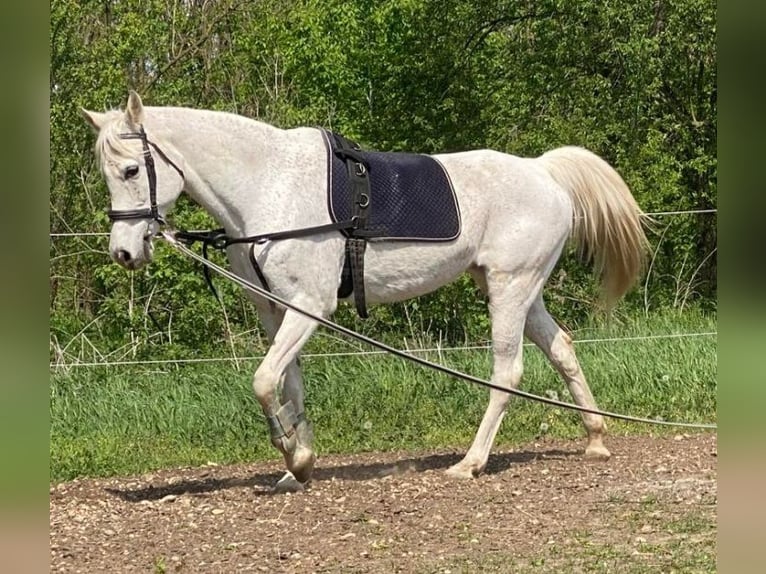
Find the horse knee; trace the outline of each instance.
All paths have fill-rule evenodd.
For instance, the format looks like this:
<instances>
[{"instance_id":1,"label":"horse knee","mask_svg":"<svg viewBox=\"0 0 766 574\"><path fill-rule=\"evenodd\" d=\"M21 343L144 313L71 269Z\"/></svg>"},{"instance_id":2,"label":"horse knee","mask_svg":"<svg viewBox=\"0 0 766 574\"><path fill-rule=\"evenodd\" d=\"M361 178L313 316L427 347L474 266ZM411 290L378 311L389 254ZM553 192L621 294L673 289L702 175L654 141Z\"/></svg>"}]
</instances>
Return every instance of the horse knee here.
<instances>
[{"instance_id":1,"label":"horse knee","mask_svg":"<svg viewBox=\"0 0 766 574\"><path fill-rule=\"evenodd\" d=\"M264 409L265 408L277 401L277 386L279 375L272 370L264 360L257 370L253 378L252 385L255 396Z\"/></svg>"},{"instance_id":2,"label":"horse knee","mask_svg":"<svg viewBox=\"0 0 766 574\"><path fill-rule=\"evenodd\" d=\"M517 357L510 365L507 369L496 368L491 381L497 386L509 389L513 389L518 386L523 374L523 363L521 359ZM491 399L504 409L510 401L512 394L493 389L491 395Z\"/></svg>"},{"instance_id":3,"label":"horse knee","mask_svg":"<svg viewBox=\"0 0 766 574\"><path fill-rule=\"evenodd\" d=\"M505 368L496 368L495 374L497 379L497 383L505 387L514 387L518 385L523 375L524 369L522 357L520 352L516 351L514 357Z\"/></svg>"}]
</instances>

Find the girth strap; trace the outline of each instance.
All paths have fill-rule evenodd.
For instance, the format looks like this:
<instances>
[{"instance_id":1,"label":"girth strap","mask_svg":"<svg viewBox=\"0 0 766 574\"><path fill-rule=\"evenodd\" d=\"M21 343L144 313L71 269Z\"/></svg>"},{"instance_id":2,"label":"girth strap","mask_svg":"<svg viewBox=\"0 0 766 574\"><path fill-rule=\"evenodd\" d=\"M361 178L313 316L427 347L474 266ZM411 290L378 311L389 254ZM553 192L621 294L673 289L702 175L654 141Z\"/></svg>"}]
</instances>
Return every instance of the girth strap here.
<instances>
[{"instance_id":1,"label":"girth strap","mask_svg":"<svg viewBox=\"0 0 766 574\"><path fill-rule=\"evenodd\" d=\"M352 217L356 222L356 226L350 230L350 235L346 241L346 260L350 267L350 273L352 281L355 304L359 316L364 319L368 317L364 284L364 257L366 249L366 234L371 202L371 192L368 174L368 166L360 147L355 143L338 134L333 134L339 147L335 152L340 158L345 160L350 184L352 204Z\"/></svg>"},{"instance_id":2,"label":"girth strap","mask_svg":"<svg viewBox=\"0 0 766 574\"><path fill-rule=\"evenodd\" d=\"M364 257L367 243L366 239L362 238L351 237L346 239L346 250L350 264L350 268L355 304L359 316L364 319L368 318L366 306L366 300L364 284Z\"/></svg>"}]
</instances>

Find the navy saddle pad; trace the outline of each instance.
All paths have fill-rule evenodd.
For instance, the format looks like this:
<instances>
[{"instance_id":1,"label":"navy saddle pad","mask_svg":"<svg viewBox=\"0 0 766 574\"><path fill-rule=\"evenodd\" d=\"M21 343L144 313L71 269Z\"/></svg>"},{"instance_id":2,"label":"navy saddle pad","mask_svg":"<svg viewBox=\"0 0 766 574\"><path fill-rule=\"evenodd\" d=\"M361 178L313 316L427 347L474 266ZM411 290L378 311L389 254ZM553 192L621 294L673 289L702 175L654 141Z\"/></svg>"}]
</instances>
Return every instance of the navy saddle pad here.
<instances>
[{"instance_id":1,"label":"navy saddle pad","mask_svg":"<svg viewBox=\"0 0 766 574\"><path fill-rule=\"evenodd\" d=\"M442 164L431 156L408 153L362 151L366 163L370 188L370 204L366 236L370 241L391 240L424 241L448 241L456 239L461 231L461 220L459 208L452 184ZM352 215L352 202L346 161L334 153L339 146L332 132L322 130L328 153L328 207L331 218L336 222L350 219Z\"/></svg>"}]
</instances>

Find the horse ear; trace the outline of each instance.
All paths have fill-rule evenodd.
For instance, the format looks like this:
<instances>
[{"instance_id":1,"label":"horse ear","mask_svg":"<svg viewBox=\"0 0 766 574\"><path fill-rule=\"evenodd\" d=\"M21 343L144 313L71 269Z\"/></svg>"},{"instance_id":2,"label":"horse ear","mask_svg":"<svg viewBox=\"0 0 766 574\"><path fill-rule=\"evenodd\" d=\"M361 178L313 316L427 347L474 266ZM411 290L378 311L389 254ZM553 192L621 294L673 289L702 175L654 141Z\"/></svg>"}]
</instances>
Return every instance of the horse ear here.
<instances>
[{"instance_id":1,"label":"horse ear","mask_svg":"<svg viewBox=\"0 0 766 574\"><path fill-rule=\"evenodd\" d=\"M98 133L105 122L106 114L90 111L84 108L80 108L81 113L88 124L93 128L96 133Z\"/></svg>"},{"instance_id":2,"label":"horse ear","mask_svg":"<svg viewBox=\"0 0 766 574\"><path fill-rule=\"evenodd\" d=\"M130 125L137 126L143 123L143 105L140 97L134 90L130 90L126 110L126 119Z\"/></svg>"}]
</instances>

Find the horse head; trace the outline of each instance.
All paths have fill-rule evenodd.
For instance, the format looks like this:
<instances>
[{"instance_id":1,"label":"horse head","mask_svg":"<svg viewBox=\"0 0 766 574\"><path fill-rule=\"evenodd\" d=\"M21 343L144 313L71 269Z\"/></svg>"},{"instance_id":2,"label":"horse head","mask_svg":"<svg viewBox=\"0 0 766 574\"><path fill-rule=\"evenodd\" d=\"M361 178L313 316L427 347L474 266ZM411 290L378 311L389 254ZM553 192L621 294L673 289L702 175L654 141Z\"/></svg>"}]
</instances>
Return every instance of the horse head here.
<instances>
[{"instance_id":1,"label":"horse head","mask_svg":"<svg viewBox=\"0 0 766 574\"><path fill-rule=\"evenodd\" d=\"M149 134L145 129L146 111L138 94L130 90L126 109L122 111L117 110L104 113L82 110L84 117L97 133L95 149L100 168L109 190L111 199L111 209L108 213L112 223L109 247L110 254L114 261L128 269L138 269L151 261L153 252L152 240L165 216L183 190L185 182L183 157L169 144L160 140L149 125Z\"/></svg>"}]
</instances>

